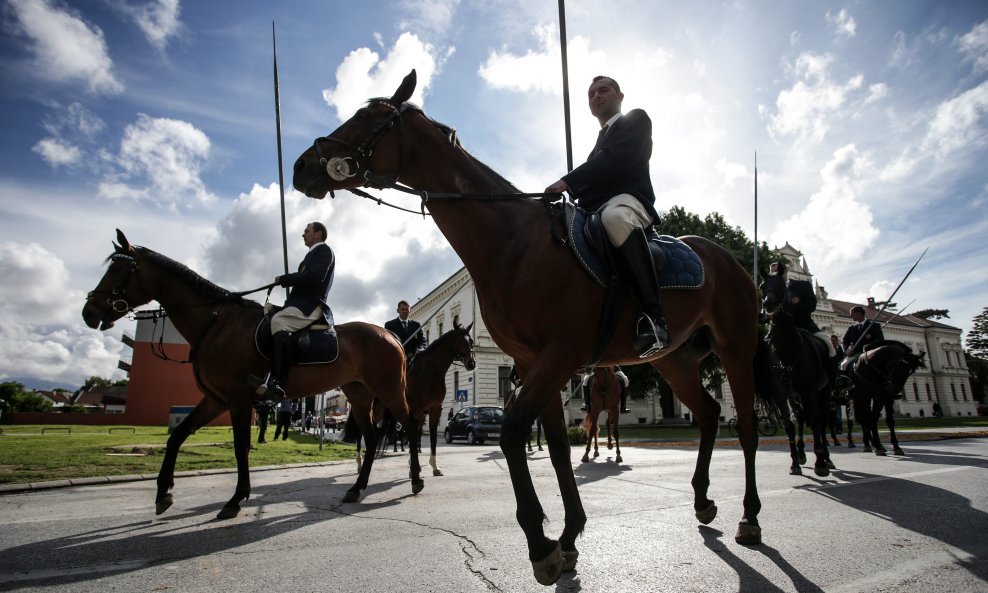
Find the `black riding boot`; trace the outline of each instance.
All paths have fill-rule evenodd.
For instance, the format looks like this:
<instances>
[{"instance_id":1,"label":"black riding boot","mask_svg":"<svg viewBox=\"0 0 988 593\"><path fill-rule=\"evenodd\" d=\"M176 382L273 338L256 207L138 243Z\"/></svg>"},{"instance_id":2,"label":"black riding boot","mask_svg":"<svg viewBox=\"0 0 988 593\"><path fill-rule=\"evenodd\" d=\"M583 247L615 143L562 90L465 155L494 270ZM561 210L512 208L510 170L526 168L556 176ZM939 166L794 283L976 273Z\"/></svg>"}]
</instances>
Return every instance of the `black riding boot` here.
<instances>
[{"instance_id":1,"label":"black riding boot","mask_svg":"<svg viewBox=\"0 0 988 593\"><path fill-rule=\"evenodd\" d=\"M620 413L624 414L626 413L630 413L630 411L627 407L626 403L627 403L626 387L619 380L620 386Z\"/></svg>"},{"instance_id":2,"label":"black riding boot","mask_svg":"<svg viewBox=\"0 0 988 593\"><path fill-rule=\"evenodd\" d=\"M658 286L658 278L644 232L640 229L635 229L618 249L629 269L632 282L638 298L641 316L638 321L637 335L633 343L641 358L646 358L667 347L670 341L666 320L662 311Z\"/></svg>"},{"instance_id":3,"label":"black riding boot","mask_svg":"<svg viewBox=\"0 0 988 593\"><path fill-rule=\"evenodd\" d=\"M273 347L271 371L267 382L258 389L258 394L275 401L283 400L286 396L285 388L287 381L291 358L291 334L285 330L272 335Z\"/></svg>"}]
</instances>

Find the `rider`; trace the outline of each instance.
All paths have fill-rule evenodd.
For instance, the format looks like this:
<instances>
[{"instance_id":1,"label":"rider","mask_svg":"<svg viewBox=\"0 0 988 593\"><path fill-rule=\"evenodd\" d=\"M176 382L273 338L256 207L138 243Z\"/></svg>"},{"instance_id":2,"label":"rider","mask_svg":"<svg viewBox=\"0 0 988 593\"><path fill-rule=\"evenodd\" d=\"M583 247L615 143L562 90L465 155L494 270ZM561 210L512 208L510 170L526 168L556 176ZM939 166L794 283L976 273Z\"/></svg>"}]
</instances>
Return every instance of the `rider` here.
<instances>
[{"instance_id":1,"label":"rider","mask_svg":"<svg viewBox=\"0 0 988 593\"><path fill-rule=\"evenodd\" d=\"M410 307L408 301L400 300L397 306L398 317L385 323L385 328L394 334L403 345L405 352L406 361L413 357L416 353L422 351L426 348L427 342L424 334L421 330L421 325L416 321L409 319Z\"/></svg>"},{"instance_id":2,"label":"rider","mask_svg":"<svg viewBox=\"0 0 988 593\"><path fill-rule=\"evenodd\" d=\"M796 326L815 336L826 346L828 353L828 360L824 361L824 365L832 391L837 387L837 366L839 362L836 358L836 352L830 338L816 325L811 316L817 306L817 300L812 283L808 280L788 279L788 268L783 261L771 263L770 274L774 275L779 274L786 280L786 297L785 310L790 313Z\"/></svg>"},{"instance_id":3,"label":"rider","mask_svg":"<svg viewBox=\"0 0 988 593\"><path fill-rule=\"evenodd\" d=\"M847 329L842 340L846 357L845 361L841 366L842 370L848 368L866 346L873 345L885 340L881 325L873 320L867 320L864 306L856 305L850 309L850 316L855 323Z\"/></svg>"},{"instance_id":4,"label":"rider","mask_svg":"<svg viewBox=\"0 0 988 593\"><path fill-rule=\"evenodd\" d=\"M620 387L620 414L631 413L627 406L627 397L626 390L631 381L619 366L614 366L613 368ZM581 411L585 410L589 413L591 410L590 386L594 379L593 371L589 370L584 376L581 382L581 390L585 395L585 402L581 407Z\"/></svg>"},{"instance_id":5,"label":"rider","mask_svg":"<svg viewBox=\"0 0 988 593\"><path fill-rule=\"evenodd\" d=\"M640 315L634 345L641 358L646 358L667 347L670 341L666 320L661 305L656 271L644 231L660 221L654 206L655 198L649 174L649 160L652 152L651 121L642 109L634 109L624 116L620 111L624 96L617 82L607 76L596 76L588 89L588 100L591 114L598 119L601 127L596 144L586 162L547 187L545 193L569 192L580 207L592 212L598 212L609 241L628 268Z\"/></svg>"},{"instance_id":6,"label":"rider","mask_svg":"<svg viewBox=\"0 0 988 593\"><path fill-rule=\"evenodd\" d=\"M274 284L292 288L283 308L271 317L271 327L273 346L272 369L267 381L257 389L259 395L268 395L275 399L284 399L291 361L291 333L305 328L321 320L332 328L334 321L332 312L327 302L328 295L333 283L335 268L335 254L325 242L327 238L327 229L321 222L311 222L306 226L302 236L304 243L309 250L300 264L297 272L275 277Z\"/></svg>"}]
</instances>

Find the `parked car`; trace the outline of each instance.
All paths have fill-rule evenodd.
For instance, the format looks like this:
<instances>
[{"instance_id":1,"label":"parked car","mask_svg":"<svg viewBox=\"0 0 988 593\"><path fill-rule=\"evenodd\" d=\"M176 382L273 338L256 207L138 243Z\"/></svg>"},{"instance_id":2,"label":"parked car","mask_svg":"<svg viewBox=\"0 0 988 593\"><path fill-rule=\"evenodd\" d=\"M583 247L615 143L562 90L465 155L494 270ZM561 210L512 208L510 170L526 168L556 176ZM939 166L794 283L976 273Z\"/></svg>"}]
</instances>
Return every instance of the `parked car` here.
<instances>
[{"instance_id":1,"label":"parked car","mask_svg":"<svg viewBox=\"0 0 988 593\"><path fill-rule=\"evenodd\" d=\"M451 443L456 439L466 439L468 444L481 444L490 439L495 440L499 438L504 415L502 408L497 406L468 406L458 411L449 421L444 433L446 443Z\"/></svg>"}]
</instances>

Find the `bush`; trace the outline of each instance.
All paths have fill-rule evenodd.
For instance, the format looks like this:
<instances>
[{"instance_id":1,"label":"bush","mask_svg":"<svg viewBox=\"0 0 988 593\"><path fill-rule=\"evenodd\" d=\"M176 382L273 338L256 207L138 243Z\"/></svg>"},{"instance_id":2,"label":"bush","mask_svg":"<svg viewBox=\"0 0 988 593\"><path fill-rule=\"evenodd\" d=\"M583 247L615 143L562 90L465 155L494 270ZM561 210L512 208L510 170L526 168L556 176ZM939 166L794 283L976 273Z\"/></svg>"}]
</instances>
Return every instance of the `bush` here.
<instances>
[{"instance_id":1,"label":"bush","mask_svg":"<svg viewBox=\"0 0 988 593\"><path fill-rule=\"evenodd\" d=\"M582 428L577 426L567 428L567 434L570 445L585 445L587 441L587 434Z\"/></svg>"}]
</instances>

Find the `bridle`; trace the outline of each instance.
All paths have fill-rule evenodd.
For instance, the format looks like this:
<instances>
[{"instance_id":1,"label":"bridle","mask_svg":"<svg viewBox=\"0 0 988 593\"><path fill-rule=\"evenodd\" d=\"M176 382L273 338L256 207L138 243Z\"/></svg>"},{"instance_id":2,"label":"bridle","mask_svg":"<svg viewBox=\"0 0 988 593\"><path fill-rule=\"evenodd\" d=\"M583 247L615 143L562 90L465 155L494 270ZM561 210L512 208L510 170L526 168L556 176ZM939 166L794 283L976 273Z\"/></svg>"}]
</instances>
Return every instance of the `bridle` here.
<instances>
[{"instance_id":1,"label":"bridle","mask_svg":"<svg viewBox=\"0 0 988 593\"><path fill-rule=\"evenodd\" d=\"M404 139L402 113L410 106L407 102L399 108L384 100L372 101L371 106L384 106L390 108L390 114L376 125L367 139L357 146L345 140L331 136L318 137L312 142L321 166L325 169L327 175L334 181L342 181L356 176L359 172L363 171L364 184L379 188L388 187L395 183L403 167L403 149ZM373 173L368 166L362 165L362 159L369 159L373 154L375 148L380 141L397 123L399 131L399 164L394 176L381 176ZM327 142L338 144L351 151L351 156L326 158L323 154L320 143ZM387 184L382 184L380 180L387 180ZM331 190L331 197L335 197Z\"/></svg>"},{"instance_id":2,"label":"bridle","mask_svg":"<svg viewBox=\"0 0 988 593\"><path fill-rule=\"evenodd\" d=\"M91 302L96 303L95 295L106 294L105 304L116 313L127 314L135 309L128 303L125 287L138 268L137 259L130 255L121 253L115 253L108 258L113 262L126 262L129 264L125 271L125 273L115 288L111 290L100 290L94 289L87 294L87 302Z\"/></svg>"}]
</instances>

